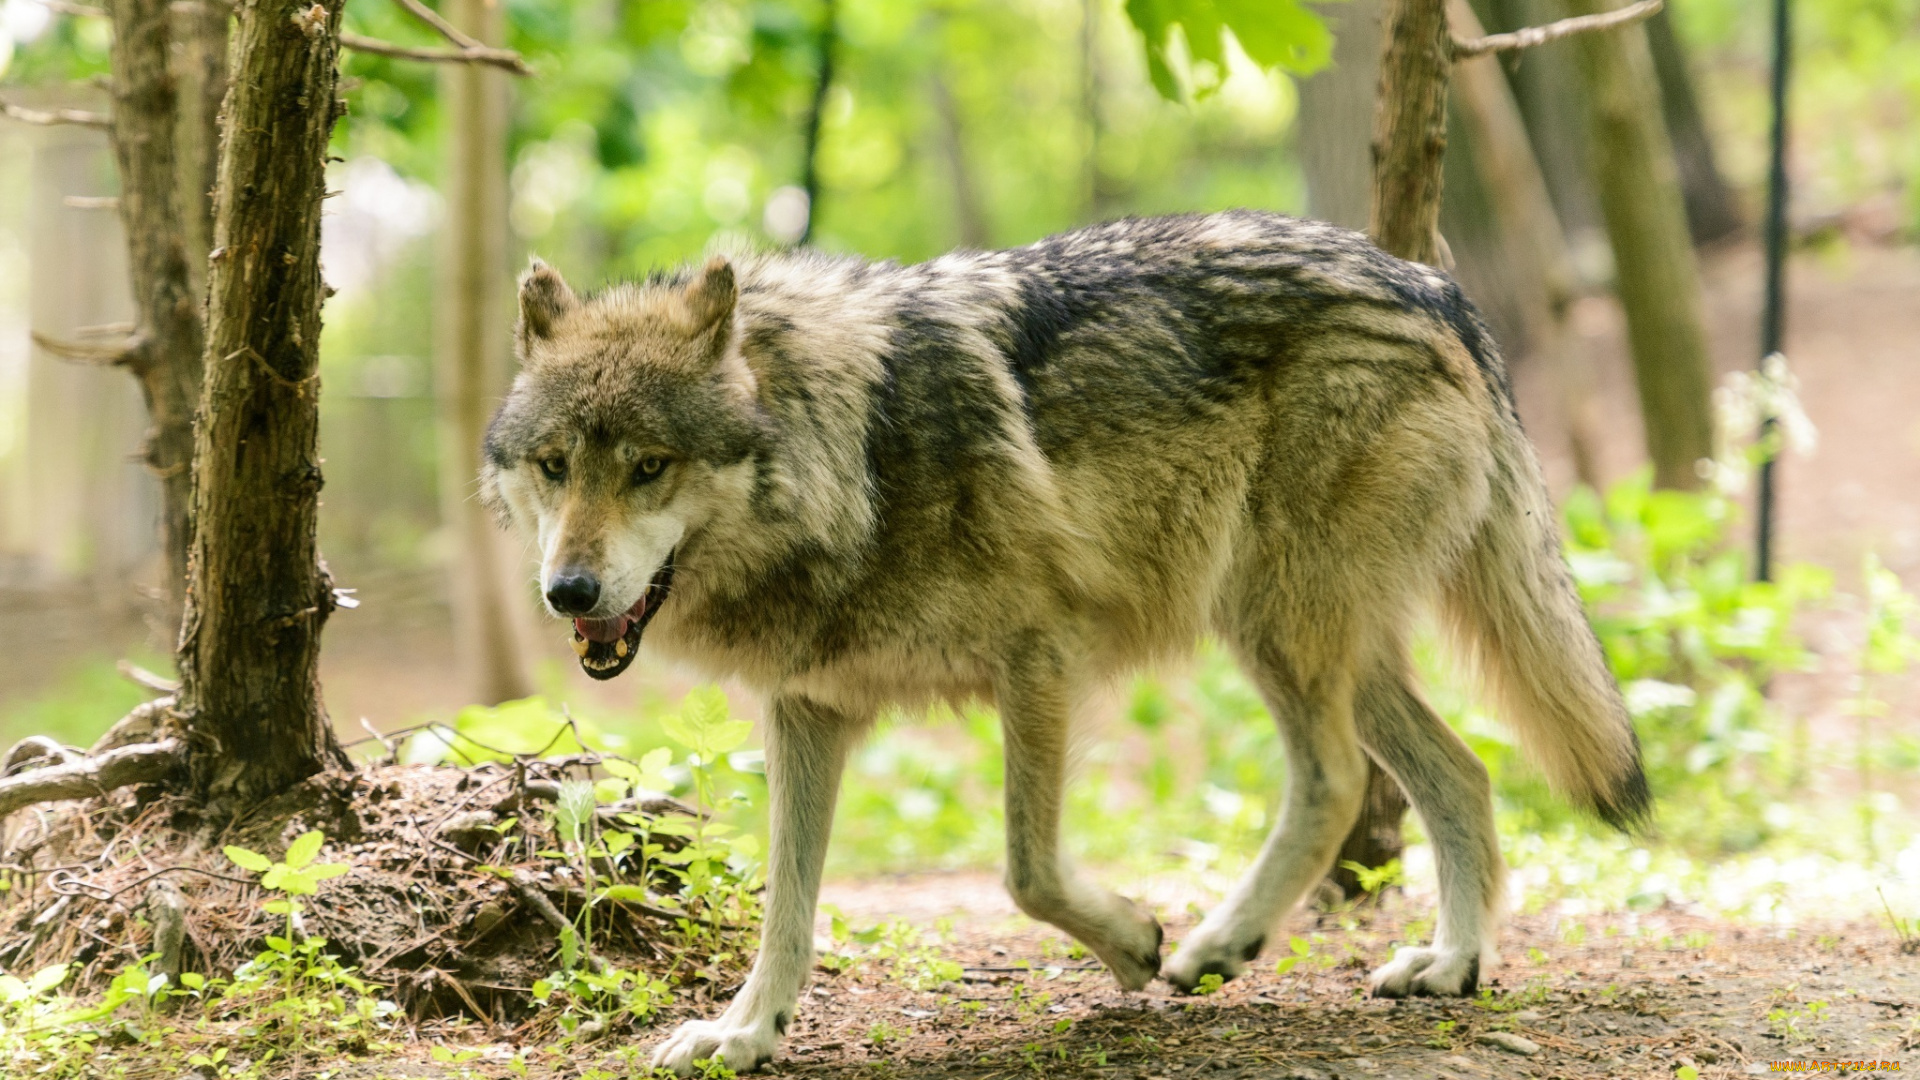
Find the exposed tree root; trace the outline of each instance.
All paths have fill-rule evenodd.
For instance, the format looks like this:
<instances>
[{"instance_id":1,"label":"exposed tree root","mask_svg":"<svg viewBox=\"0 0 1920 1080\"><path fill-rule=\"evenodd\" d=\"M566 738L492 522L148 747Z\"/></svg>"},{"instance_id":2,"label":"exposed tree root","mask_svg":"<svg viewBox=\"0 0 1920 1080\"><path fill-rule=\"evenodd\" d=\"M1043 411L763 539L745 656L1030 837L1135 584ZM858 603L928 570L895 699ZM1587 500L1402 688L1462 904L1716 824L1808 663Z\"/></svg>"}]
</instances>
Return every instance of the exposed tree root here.
<instances>
[{"instance_id":1,"label":"exposed tree root","mask_svg":"<svg viewBox=\"0 0 1920 1080\"><path fill-rule=\"evenodd\" d=\"M165 738L154 742L133 744L0 779L0 817L35 803L98 796L125 786L163 780L183 762L185 744L177 738Z\"/></svg>"}]
</instances>

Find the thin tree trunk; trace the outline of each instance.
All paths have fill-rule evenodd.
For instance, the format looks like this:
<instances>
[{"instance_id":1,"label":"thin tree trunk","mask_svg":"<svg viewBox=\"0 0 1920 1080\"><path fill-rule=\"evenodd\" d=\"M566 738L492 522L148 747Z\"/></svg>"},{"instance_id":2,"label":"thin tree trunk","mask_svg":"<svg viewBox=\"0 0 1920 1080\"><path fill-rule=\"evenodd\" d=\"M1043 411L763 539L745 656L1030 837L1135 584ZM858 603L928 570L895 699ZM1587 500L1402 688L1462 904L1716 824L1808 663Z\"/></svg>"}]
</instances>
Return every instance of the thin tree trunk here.
<instances>
[{"instance_id":1,"label":"thin tree trunk","mask_svg":"<svg viewBox=\"0 0 1920 1080\"><path fill-rule=\"evenodd\" d=\"M1438 231L1452 46L1444 0L1395 0L1387 15L1372 147L1374 165L1369 233L1381 248L1404 259L1438 265L1443 250ZM1338 852L1331 880L1348 898L1364 895L1356 874L1344 865L1349 862L1373 869L1399 858L1404 846L1401 826L1408 804L1397 783L1369 757L1367 788L1360 815Z\"/></svg>"},{"instance_id":2,"label":"thin tree trunk","mask_svg":"<svg viewBox=\"0 0 1920 1080\"><path fill-rule=\"evenodd\" d=\"M138 311L134 347L126 362L141 384L151 422L143 457L160 482L162 547L165 558L165 628L175 631L183 604L187 570L194 410L199 401L203 334L200 304L192 285L186 251L186 229L178 199L179 174L175 157L176 91L169 69L172 22L168 0L112 0L112 139L122 183L119 207L129 246L132 291Z\"/></svg>"},{"instance_id":3,"label":"thin tree trunk","mask_svg":"<svg viewBox=\"0 0 1920 1080\"><path fill-rule=\"evenodd\" d=\"M1454 96L1471 160L1495 216L1510 285L1529 294L1518 308L1529 321L1525 335L1533 354L1547 363L1559 387L1576 473L1581 482L1598 487L1596 457L1599 434L1592 364L1570 324L1571 309L1579 291L1572 255L1512 91L1492 57L1459 63L1454 70ZM1465 0L1451 0L1450 13L1457 37L1474 38L1485 33Z\"/></svg>"},{"instance_id":4,"label":"thin tree trunk","mask_svg":"<svg viewBox=\"0 0 1920 1080\"><path fill-rule=\"evenodd\" d=\"M318 355L324 287L318 263L327 145L336 116L337 34L344 0L249 0L241 6L231 52L232 84L225 111L209 288L206 377L195 443L194 524L188 603L178 659L182 680L179 711L188 733L190 783L198 795L243 803L278 791L344 760L321 703L317 675L321 629L334 604L331 581L318 556L315 527L321 475L318 451Z\"/></svg>"},{"instance_id":5,"label":"thin tree trunk","mask_svg":"<svg viewBox=\"0 0 1920 1080\"><path fill-rule=\"evenodd\" d=\"M1694 91L1692 77L1683 49L1672 24L1669 9L1663 8L1646 21L1646 33L1659 84L1662 113L1670 136L1679 172L1691 238L1696 245L1708 244L1738 233L1744 225L1736 198L1718 168L1711 140Z\"/></svg>"},{"instance_id":6,"label":"thin tree trunk","mask_svg":"<svg viewBox=\"0 0 1920 1080\"><path fill-rule=\"evenodd\" d=\"M447 220L442 232L436 365L436 395L441 519L457 543L449 581L455 642L469 699L486 704L527 697L533 692L517 595L500 531L474 498L480 448L488 418L509 377L510 318L503 289L510 276L507 261L507 73L483 64L445 64L440 74L448 126L446 173ZM489 46L503 41L503 5L495 0L456 0L445 9L451 23Z\"/></svg>"},{"instance_id":7,"label":"thin tree trunk","mask_svg":"<svg viewBox=\"0 0 1920 1080\"><path fill-rule=\"evenodd\" d=\"M1446 144L1446 112L1451 63L1451 42L1444 0L1398 0L1388 11L1377 106L1373 129L1373 179L1369 233L1382 249L1407 260L1439 266L1442 247L1437 227L1442 187L1442 162Z\"/></svg>"},{"instance_id":8,"label":"thin tree trunk","mask_svg":"<svg viewBox=\"0 0 1920 1080\"><path fill-rule=\"evenodd\" d=\"M1583 35L1578 42L1587 88L1592 171L1614 255L1616 289L1625 311L1649 451L1658 487L1691 490L1702 482L1695 464L1712 453L1711 382L1697 268L1672 149L1660 112L1652 60L1642 26L1626 26L1610 32ZM1610 0L1573 0L1575 14L1594 14L1614 9Z\"/></svg>"},{"instance_id":9,"label":"thin tree trunk","mask_svg":"<svg viewBox=\"0 0 1920 1080\"><path fill-rule=\"evenodd\" d=\"M1331 66L1300 83L1297 144L1306 180L1309 212L1316 218L1354 229L1366 228L1371 208L1371 128L1376 113L1381 51L1381 0L1347 0L1320 10L1335 32Z\"/></svg>"},{"instance_id":10,"label":"thin tree trunk","mask_svg":"<svg viewBox=\"0 0 1920 1080\"><path fill-rule=\"evenodd\" d=\"M213 189L217 180L219 145L219 113L227 87L227 53L231 7L220 0L188 0L173 3L175 50L173 59L178 95L177 122L177 167L180 175L179 198L190 277L196 302L205 302L206 257L212 248Z\"/></svg>"},{"instance_id":11,"label":"thin tree trunk","mask_svg":"<svg viewBox=\"0 0 1920 1080\"><path fill-rule=\"evenodd\" d=\"M808 219L796 243L803 245L811 243L819 217L821 190L818 172L819 149L826 99L834 78L834 57L838 35L836 0L823 0L817 50L816 80L806 120L802 185L807 198Z\"/></svg>"},{"instance_id":12,"label":"thin tree trunk","mask_svg":"<svg viewBox=\"0 0 1920 1080\"><path fill-rule=\"evenodd\" d=\"M964 136L956 103L944 78L937 71L930 76L930 91L939 121L939 141L943 158L949 174L959 246L972 249L984 249L990 243L990 233L979 192L968 166Z\"/></svg>"}]
</instances>

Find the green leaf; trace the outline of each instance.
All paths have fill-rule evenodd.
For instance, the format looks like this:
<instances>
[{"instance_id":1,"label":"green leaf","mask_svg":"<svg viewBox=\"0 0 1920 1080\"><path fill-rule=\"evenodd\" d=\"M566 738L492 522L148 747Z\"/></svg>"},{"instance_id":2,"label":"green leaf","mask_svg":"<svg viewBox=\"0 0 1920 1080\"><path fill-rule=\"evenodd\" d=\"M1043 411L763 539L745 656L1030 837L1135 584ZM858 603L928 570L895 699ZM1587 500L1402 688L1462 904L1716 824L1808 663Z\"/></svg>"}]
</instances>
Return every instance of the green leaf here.
<instances>
[{"instance_id":1,"label":"green leaf","mask_svg":"<svg viewBox=\"0 0 1920 1080\"><path fill-rule=\"evenodd\" d=\"M1205 97L1225 78L1227 63L1225 37L1231 34L1249 59L1262 68L1307 76L1325 66L1331 58L1332 36L1322 19L1298 0L1127 0L1124 11L1143 37L1149 77L1163 97L1176 101L1184 99L1179 71L1185 71L1187 87L1193 97Z\"/></svg>"},{"instance_id":2,"label":"green leaf","mask_svg":"<svg viewBox=\"0 0 1920 1080\"><path fill-rule=\"evenodd\" d=\"M606 888L599 894L601 899L619 902L627 902L646 903L651 900L648 891L642 886L630 884L618 884Z\"/></svg>"},{"instance_id":3,"label":"green leaf","mask_svg":"<svg viewBox=\"0 0 1920 1080\"><path fill-rule=\"evenodd\" d=\"M552 983L544 978L536 981L532 984L530 992L534 1000L544 1002L550 997L553 989Z\"/></svg>"},{"instance_id":4,"label":"green leaf","mask_svg":"<svg viewBox=\"0 0 1920 1080\"><path fill-rule=\"evenodd\" d=\"M345 875L350 871L351 867L346 864L317 864L307 869L306 874L315 881L325 880Z\"/></svg>"},{"instance_id":5,"label":"green leaf","mask_svg":"<svg viewBox=\"0 0 1920 1080\"><path fill-rule=\"evenodd\" d=\"M180 977L181 985L190 990L202 990L206 984L205 976L194 972L183 972Z\"/></svg>"},{"instance_id":6,"label":"green leaf","mask_svg":"<svg viewBox=\"0 0 1920 1080\"><path fill-rule=\"evenodd\" d=\"M1682 1065L1675 1073L1677 1080L1698 1080L1700 1074L1697 1068L1691 1065Z\"/></svg>"},{"instance_id":7,"label":"green leaf","mask_svg":"<svg viewBox=\"0 0 1920 1080\"><path fill-rule=\"evenodd\" d=\"M46 993L61 984L68 974L69 965L64 962L40 968L27 981L27 989L34 995Z\"/></svg>"},{"instance_id":8,"label":"green leaf","mask_svg":"<svg viewBox=\"0 0 1920 1080\"><path fill-rule=\"evenodd\" d=\"M324 834L318 830L311 830L298 837L288 848L283 861L290 869L298 870L307 866L318 853L325 839Z\"/></svg>"},{"instance_id":9,"label":"green leaf","mask_svg":"<svg viewBox=\"0 0 1920 1080\"><path fill-rule=\"evenodd\" d=\"M264 873L272 866L272 862L265 856L247 849L231 845L223 847L223 852L230 861L244 869L257 873Z\"/></svg>"}]
</instances>

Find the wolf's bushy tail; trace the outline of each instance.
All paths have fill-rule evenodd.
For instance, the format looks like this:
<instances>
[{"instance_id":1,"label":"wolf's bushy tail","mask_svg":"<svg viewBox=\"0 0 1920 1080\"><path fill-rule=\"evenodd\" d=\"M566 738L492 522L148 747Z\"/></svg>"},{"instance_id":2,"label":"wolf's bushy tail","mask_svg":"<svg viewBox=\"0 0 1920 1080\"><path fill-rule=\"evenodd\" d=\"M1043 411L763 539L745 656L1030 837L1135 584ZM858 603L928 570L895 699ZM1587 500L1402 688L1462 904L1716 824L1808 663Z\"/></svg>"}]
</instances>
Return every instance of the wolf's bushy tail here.
<instances>
[{"instance_id":1,"label":"wolf's bushy tail","mask_svg":"<svg viewBox=\"0 0 1920 1080\"><path fill-rule=\"evenodd\" d=\"M1495 437L1496 469L1490 511L1447 586L1443 608L1456 638L1473 657L1503 716L1559 794L1618 828L1630 831L1646 823L1651 797L1641 767L1639 746L1624 701L1586 616L1560 551L1554 517L1533 453L1515 424L1502 423Z\"/></svg>"}]
</instances>

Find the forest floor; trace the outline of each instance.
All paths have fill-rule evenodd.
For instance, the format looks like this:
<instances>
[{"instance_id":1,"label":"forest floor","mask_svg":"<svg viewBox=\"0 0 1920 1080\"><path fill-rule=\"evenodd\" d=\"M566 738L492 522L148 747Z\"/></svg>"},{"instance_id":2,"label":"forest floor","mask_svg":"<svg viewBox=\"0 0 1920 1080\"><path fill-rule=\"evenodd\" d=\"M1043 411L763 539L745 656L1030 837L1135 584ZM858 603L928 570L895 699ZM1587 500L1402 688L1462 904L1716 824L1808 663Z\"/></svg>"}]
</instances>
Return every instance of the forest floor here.
<instances>
[{"instance_id":1,"label":"forest floor","mask_svg":"<svg viewBox=\"0 0 1920 1080\"><path fill-rule=\"evenodd\" d=\"M1308 951L1286 974L1275 974L1275 958L1296 955L1283 942L1242 977L1209 996L1184 996L1157 982L1140 994L1119 990L1104 971L1051 931L1015 914L993 877L968 873L832 884L824 897L851 920L901 918L921 927L952 923L939 955L966 965L963 983L937 990L912 990L874 962L840 973L817 969L773 1075L822 1078L1039 1076L1113 1080L1194 1077L1204 1080L1464 1080L1475 1077L1668 1077L1690 1065L1700 1077L1753 1076L1781 1061L1875 1061L1920 1068L1920 962L1882 925L1803 926L1792 932L1723 923L1671 910L1570 919L1540 914L1514 917L1501 941L1506 964L1489 972L1489 992L1477 1000L1374 1001L1363 992L1366 970L1381 961L1408 918L1425 914L1404 897L1358 919L1297 914L1290 929ZM420 1028L417 1042L357 1063L325 1062L341 1078L468 1078L510 1075L511 1035L468 1022ZM639 1073L651 1046L680 1016L608 1048L578 1047L561 1057L535 1051L524 1058L532 1076L623 1078ZM457 1065L432 1060L434 1045L480 1054ZM1168 936L1176 940L1193 920L1175 915Z\"/></svg>"}]
</instances>

